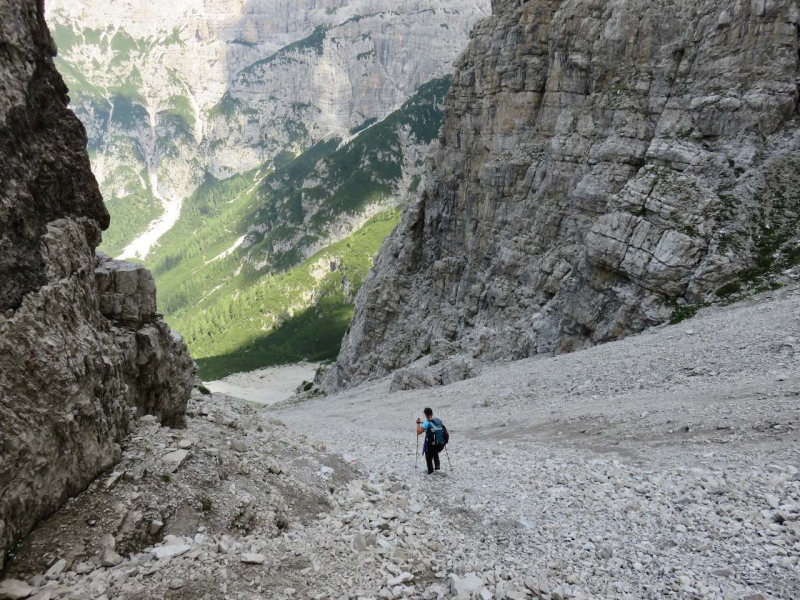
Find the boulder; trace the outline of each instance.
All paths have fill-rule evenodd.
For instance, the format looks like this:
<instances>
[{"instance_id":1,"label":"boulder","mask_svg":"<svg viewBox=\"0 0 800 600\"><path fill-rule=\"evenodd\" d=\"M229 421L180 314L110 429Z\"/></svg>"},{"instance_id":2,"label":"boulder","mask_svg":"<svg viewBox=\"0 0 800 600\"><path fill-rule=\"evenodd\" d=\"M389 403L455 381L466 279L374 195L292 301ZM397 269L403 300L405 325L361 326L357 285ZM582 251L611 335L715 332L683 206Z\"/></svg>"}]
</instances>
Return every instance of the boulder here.
<instances>
[{"instance_id":1,"label":"boulder","mask_svg":"<svg viewBox=\"0 0 800 600\"><path fill-rule=\"evenodd\" d=\"M449 574L450 589L453 596L464 596L469 598L478 593L485 587L481 578L476 574L471 572L463 576L459 576L455 574Z\"/></svg>"}]
</instances>

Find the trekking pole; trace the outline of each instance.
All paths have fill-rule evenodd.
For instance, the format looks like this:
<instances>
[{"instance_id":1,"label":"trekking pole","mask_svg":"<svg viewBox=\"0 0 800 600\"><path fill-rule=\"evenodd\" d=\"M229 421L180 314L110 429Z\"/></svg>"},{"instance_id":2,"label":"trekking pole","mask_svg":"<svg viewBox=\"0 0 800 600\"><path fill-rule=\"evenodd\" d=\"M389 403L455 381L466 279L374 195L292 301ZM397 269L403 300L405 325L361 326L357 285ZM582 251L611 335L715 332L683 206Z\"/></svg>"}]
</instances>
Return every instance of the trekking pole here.
<instances>
[{"instance_id":1,"label":"trekking pole","mask_svg":"<svg viewBox=\"0 0 800 600\"><path fill-rule=\"evenodd\" d=\"M415 446L415 463L414 467L416 472L418 462L419 450L419 437L416 432L416 428L415 430L415 441L416 439Z\"/></svg>"},{"instance_id":2,"label":"trekking pole","mask_svg":"<svg viewBox=\"0 0 800 600\"><path fill-rule=\"evenodd\" d=\"M447 449L447 447L446 445L444 446L450 470L452 470L452 465L449 458L449 453Z\"/></svg>"}]
</instances>

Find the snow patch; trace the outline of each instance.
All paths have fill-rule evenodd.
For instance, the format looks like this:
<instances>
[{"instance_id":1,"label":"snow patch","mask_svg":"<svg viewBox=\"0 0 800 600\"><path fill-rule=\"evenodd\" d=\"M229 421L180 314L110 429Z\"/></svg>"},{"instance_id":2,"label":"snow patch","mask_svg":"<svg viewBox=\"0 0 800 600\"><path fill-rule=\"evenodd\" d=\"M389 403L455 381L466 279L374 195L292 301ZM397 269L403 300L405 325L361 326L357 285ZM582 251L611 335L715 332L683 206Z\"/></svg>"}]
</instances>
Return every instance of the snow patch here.
<instances>
[{"instance_id":1,"label":"snow patch","mask_svg":"<svg viewBox=\"0 0 800 600\"><path fill-rule=\"evenodd\" d=\"M245 241L246 235L243 235L236 240L228 249L222 252L210 260L205 262L206 265L212 262L223 259L229 256Z\"/></svg>"}]
</instances>

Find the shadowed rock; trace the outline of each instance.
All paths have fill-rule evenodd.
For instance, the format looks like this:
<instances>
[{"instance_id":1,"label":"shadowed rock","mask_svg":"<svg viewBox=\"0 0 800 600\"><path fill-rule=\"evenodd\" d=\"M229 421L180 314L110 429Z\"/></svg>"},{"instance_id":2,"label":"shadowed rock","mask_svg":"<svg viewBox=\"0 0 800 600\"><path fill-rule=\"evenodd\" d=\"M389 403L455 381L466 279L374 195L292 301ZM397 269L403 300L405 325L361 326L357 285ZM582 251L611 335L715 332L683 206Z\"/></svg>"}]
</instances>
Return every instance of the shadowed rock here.
<instances>
[{"instance_id":1,"label":"shadowed rock","mask_svg":"<svg viewBox=\"0 0 800 600\"><path fill-rule=\"evenodd\" d=\"M41 0L0 0L0 119L0 369L0 568L10 545L28 532L37 520L55 511L67 498L80 492L101 472L120 458L120 445L136 415L153 414L165 425L181 426L194 377L194 364L182 340L158 317L153 279L144 268L95 256L95 249L110 221L89 165L84 127L67 107L66 89L51 60L55 49L45 24Z\"/></svg>"}]
</instances>

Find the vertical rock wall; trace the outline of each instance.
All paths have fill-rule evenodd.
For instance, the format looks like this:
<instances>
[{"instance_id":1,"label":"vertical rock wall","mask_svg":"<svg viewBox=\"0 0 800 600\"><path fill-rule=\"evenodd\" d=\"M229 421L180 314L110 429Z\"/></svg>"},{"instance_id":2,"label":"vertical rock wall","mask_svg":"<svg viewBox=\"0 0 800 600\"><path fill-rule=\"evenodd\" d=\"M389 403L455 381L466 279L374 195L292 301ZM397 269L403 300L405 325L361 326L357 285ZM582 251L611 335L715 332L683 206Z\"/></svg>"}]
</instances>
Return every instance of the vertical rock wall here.
<instances>
[{"instance_id":1,"label":"vertical rock wall","mask_svg":"<svg viewBox=\"0 0 800 600\"><path fill-rule=\"evenodd\" d=\"M796 0L493 0L493 16L479 24L457 65L437 152L430 161L428 187L388 239L358 297L356 313L326 387L330 391L385 374L437 349L490 361L564 351L616 338L668 320L678 303L703 303L733 284L793 264L800 227L800 131L798 125L800 12Z\"/></svg>"},{"instance_id":2,"label":"vertical rock wall","mask_svg":"<svg viewBox=\"0 0 800 600\"><path fill-rule=\"evenodd\" d=\"M165 425L180 426L194 377L194 364L183 343L156 314L155 288L151 275L141 267L95 257L94 250L110 220L89 165L84 128L67 107L66 89L51 60L55 50L44 21L42 0L0 0L0 249L0 564L14 541L26 534L38 519L55 510L66 498L81 491L100 472L120 458L119 441L128 433L134 414L156 414Z\"/></svg>"}]
</instances>

